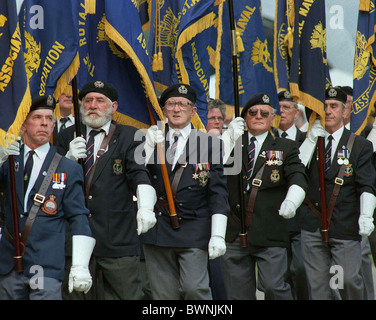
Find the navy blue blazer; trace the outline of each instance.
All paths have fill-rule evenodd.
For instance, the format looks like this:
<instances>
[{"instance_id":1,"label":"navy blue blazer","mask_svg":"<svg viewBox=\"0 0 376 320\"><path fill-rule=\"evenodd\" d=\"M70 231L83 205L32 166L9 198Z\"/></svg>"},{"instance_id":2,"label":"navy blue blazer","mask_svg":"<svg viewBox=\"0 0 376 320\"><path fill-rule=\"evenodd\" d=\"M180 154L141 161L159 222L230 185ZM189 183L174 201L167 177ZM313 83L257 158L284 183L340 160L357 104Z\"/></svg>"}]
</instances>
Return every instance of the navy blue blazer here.
<instances>
[{"instance_id":1,"label":"navy blue blazer","mask_svg":"<svg viewBox=\"0 0 376 320\"><path fill-rule=\"evenodd\" d=\"M45 201L40 208L29 235L23 260L24 266L24 274L29 277L35 275L29 271L32 266L39 265L43 267L44 276L64 280L65 254L64 250L65 238L65 222L68 221L72 235L81 235L92 236L88 220L89 211L85 206L85 202L83 190L83 172L81 166L63 156L55 172L66 173L65 188L56 188L52 180L45 195ZM24 183L23 179L24 166L23 162L24 152L22 147L20 155L14 157L15 165L15 174L17 194L17 207L19 214L19 229L22 233L28 213L24 213ZM13 224L10 189L9 166L9 159L0 168L0 181L5 185L5 224L8 231L13 235ZM15 251L14 246L10 243L2 228L2 236L0 242L0 274L4 275L10 272L14 266L14 258ZM50 164L56 152L54 148L51 146L34 186L31 191L28 203L28 212L31 208L34 196L38 191ZM48 201L54 201L56 205L48 206Z\"/></svg>"},{"instance_id":2,"label":"navy blue blazer","mask_svg":"<svg viewBox=\"0 0 376 320\"><path fill-rule=\"evenodd\" d=\"M166 247L199 248L207 250L211 232L211 215L216 214L228 215L229 210L228 193L220 149L222 144L218 138L196 130L192 130L182 155L179 159L179 163L189 162L184 169L176 190L175 205L180 225L179 229L172 229L168 212L163 206L157 203L155 209L157 216L157 225L142 236L142 242L159 246ZM156 190L159 199L167 200L160 164L151 164L147 166L151 176L151 181ZM177 164L172 171L171 164L166 163L171 185L177 169ZM170 146L166 141L166 150Z\"/></svg>"}]
</instances>

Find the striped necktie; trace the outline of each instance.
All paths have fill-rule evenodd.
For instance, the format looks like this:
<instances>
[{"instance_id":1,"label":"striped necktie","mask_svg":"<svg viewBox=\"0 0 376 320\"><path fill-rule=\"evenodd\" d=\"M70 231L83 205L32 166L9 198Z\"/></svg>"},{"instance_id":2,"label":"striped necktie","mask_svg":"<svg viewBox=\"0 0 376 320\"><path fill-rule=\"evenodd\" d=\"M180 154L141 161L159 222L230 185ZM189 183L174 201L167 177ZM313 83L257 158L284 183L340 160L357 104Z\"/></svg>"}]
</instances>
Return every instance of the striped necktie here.
<instances>
[{"instance_id":1,"label":"striped necktie","mask_svg":"<svg viewBox=\"0 0 376 320\"><path fill-rule=\"evenodd\" d=\"M169 164L170 163L172 165L174 160L178 143L179 135L180 137L181 133L177 131L175 132L174 132L171 140L174 142L169 146L169 147L167 151L166 157Z\"/></svg>"},{"instance_id":2,"label":"striped necktie","mask_svg":"<svg viewBox=\"0 0 376 320\"><path fill-rule=\"evenodd\" d=\"M85 166L85 181L86 183L90 175L90 173L94 164L94 137L102 131L103 130L91 130L89 134L89 138L86 146L86 150L87 158L86 158L84 166Z\"/></svg>"},{"instance_id":3,"label":"striped necktie","mask_svg":"<svg viewBox=\"0 0 376 320\"><path fill-rule=\"evenodd\" d=\"M324 154L325 160L325 164L324 168L325 170L325 174L329 171L331 164L331 159L332 143L333 137L334 136L330 135L328 137L328 142L326 146Z\"/></svg>"},{"instance_id":4,"label":"striped necktie","mask_svg":"<svg viewBox=\"0 0 376 320\"><path fill-rule=\"evenodd\" d=\"M64 118L64 117L60 119L61 126L60 128L60 132L62 132L65 128L66 130L66 123L68 120L68 118Z\"/></svg>"},{"instance_id":5,"label":"striped necktie","mask_svg":"<svg viewBox=\"0 0 376 320\"><path fill-rule=\"evenodd\" d=\"M247 180L250 180L253 170L254 166L255 154L255 142L256 138L251 136L250 143L247 148L248 156L248 173Z\"/></svg>"}]
</instances>

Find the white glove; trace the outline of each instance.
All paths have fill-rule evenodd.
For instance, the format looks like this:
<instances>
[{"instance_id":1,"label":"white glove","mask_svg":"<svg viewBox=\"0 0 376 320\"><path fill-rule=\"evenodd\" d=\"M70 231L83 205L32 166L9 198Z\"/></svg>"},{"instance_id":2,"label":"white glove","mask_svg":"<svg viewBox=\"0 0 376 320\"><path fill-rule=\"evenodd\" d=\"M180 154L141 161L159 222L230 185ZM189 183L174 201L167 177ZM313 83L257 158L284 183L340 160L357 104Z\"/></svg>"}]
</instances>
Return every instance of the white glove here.
<instances>
[{"instance_id":1,"label":"white glove","mask_svg":"<svg viewBox=\"0 0 376 320\"><path fill-rule=\"evenodd\" d=\"M208 247L209 259L214 259L221 256L225 254L226 251L225 236L227 225L227 216L222 214L215 214L212 216L211 229L211 236Z\"/></svg>"},{"instance_id":2,"label":"white glove","mask_svg":"<svg viewBox=\"0 0 376 320\"><path fill-rule=\"evenodd\" d=\"M162 131L155 125L152 125L147 131L146 136L146 140L144 145L145 155L146 153L145 160L145 165L148 163L154 151L155 147L155 145L159 143L163 143L164 139L164 135Z\"/></svg>"},{"instance_id":3,"label":"white glove","mask_svg":"<svg viewBox=\"0 0 376 320\"><path fill-rule=\"evenodd\" d=\"M367 137L367 140L371 141L373 145L373 150L375 153L376 149L376 121L374 121L373 126Z\"/></svg>"},{"instance_id":4,"label":"white glove","mask_svg":"<svg viewBox=\"0 0 376 320\"><path fill-rule=\"evenodd\" d=\"M86 140L82 137L77 137L71 141L69 145L69 149L66 155L66 157L74 161L78 161L77 160L82 158L83 159L87 157L86 152Z\"/></svg>"},{"instance_id":5,"label":"white glove","mask_svg":"<svg viewBox=\"0 0 376 320\"><path fill-rule=\"evenodd\" d=\"M88 267L91 255L95 245L96 241L94 238L88 236L80 235L73 235L72 238L72 265L69 276L68 288L70 293L74 290L81 292L87 293L90 289L92 285L92 279Z\"/></svg>"},{"instance_id":6,"label":"white glove","mask_svg":"<svg viewBox=\"0 0 376 320\"><path fill-rule=\"evenodd\" d=\"M136 218L137 220L137 231L138 235L145 233L150 229L153 228L156 223L156 219L154 211L154 206L156 202L156 193L154 188L150 185L145 184L141 184L137 186L136 194L137 198L137 203L138 209Z\"/></svg>"},{"instance_id":7,"label":"white glove","mask_svg":"<svg viewBox=\"0 0 376 320\"><path fill-rule=\"evenodd\" d=\"M358 221L359 227L359 234L363 236L367 236L368 237L372 232L374 230L373 215L376 205L376 199L374 195L370 193L366 192L363 192L360 197L360 216Z\"/></svg>"},{"instance_id":8,"label":"white glove","mask_svg":"<svg viewBox=\"0 0 376 320\"><path fill-rule=\"evenodd\" d=\"M238 138L242 136L246 127L245 120L241 117L237 117L232 120L229 125L228 129L224 131L221 138L223 141L224 146L224 150L223 163L226 164L227 160L233 149Z\"/></svg>"},{"instance_id":9,"label":"white glove","mask_svg":"<svg viewBox=\"0 0 376 320\"><path fill-rule=\"evenodd\" d=\"M297 208L299 208L305 198L305 192L300 186L296 185L291 185L288 190L287 194L284 201L282 203L279 210L279 215L286 219L294 218Z\"/></svg>"},{"instance_id":10,"label":"white glove","mask_svg":"<svg viewBox=\"0 0 376 320\"><path fill-rule=\"evenodd\" d=\"M325 135L325 130L322 126L320 122L320 120L315 120L315 121L308 133L307 137L304 141L299 148L300 154L299 152L299 157L302 163L306 166L310 161L313 155L316 146L317 140L319 136L324 137Z\"/></svg>"},{"instance_id":11,"label":"white glove","mask_svg":"<svg viewBox=\"0 0 376 320\"><path fill-rule=\"evenodd\" d=\"M20 142L17 138L17 140L11 143L11 144L8 148L4 148L1 144L0 147L0 168L5 161L6 163L6 161L10 155L16 156L20 154Z\"/></svg>"}]
</instances>

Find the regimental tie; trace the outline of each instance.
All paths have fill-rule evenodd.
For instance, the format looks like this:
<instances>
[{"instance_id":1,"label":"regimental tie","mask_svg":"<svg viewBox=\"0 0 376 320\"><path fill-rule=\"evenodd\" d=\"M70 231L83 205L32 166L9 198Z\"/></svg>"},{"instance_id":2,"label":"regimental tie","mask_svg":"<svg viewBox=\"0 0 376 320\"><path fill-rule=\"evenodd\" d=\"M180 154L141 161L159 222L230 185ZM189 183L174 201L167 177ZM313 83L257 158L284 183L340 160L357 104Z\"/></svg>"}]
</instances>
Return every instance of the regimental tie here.
<instances>
[{"instance_id":1,"label":"regimental tie","mask_svg":"<svg viewBox=\"0 0 376 320\"><path fill-rule=\"evenodd\" d=\"M94 164L94 137L101 132L101 130L97 131L98 130L91 130L89 134L89 138L86 147L86 151L87 157L85 161L85 181L86 183L90 175L90 173Z\"/></svg>"},{"instance_id":2,"label":"regimental tie","mask_svg":"<svg viewBox=\"0 0 376 320\"><path fill-rule=\"evenodd\" d=\"M60 128L60 132L61 132L66 129L66 123L68 120L69 119L64 117L60 119L61 126Z\"/></svg>"},{"instance_id":3,"label":"regimental tie","mask_svg":"<svg viewBox=\"0 0 376 320\"><path fill-rule=\"evenodd\" d=\"M288 134L284 131L281 136L282 138L286 138Z\"/></svg>"},{"instance_id":4,"label":"regimental tie","mask_svg":"<svg viewBox=\"0 0 376 320\"><path fill-rule=\"evenodd\" d=\"M182 134L178 131L175 131L173 134L171 141L173 141L173 142L169 147L167 150L166 155L167 160L172 166L175 157L179 136Z\"/></svg>"},{"instance_id":5,"label":"regimental tie","mask_svg":"<svg viewBox=\"0 0 376 320\"><path fill-rule=\"evenodd\" d=\"M248 156L248 173L247 180L249 181L251 177L253 171L255 159L255 142L256 138L251 136L250 143L247 148Z\"/></svg>"},{"instance_id":6,"label":"regimental tie","mask_svg":"<svg viewBox=\"0 0 376 320\"><path fill-rule=\"evenodd\" d=\"M325 160L324 171L325 175L329 170L331 165L331 159L332 143L333 137L334 136L330 135L328 137L328 142L325 149L324 156Z\"/></svg>"},{"instance_id":7,"label":"regimental tie","mask_svg":"<svg viewBox=\"0 0 376 320\"><path fill-rule=\"evenodd\" d=\"M27 190L30 179L31 174L34 162L33 160L33 156L35 153L35 151L34 150L30 150L28 153L28 158L25 165L24 170L24 194L26 194L26 190Z\"/></svg>"}]
</instances>

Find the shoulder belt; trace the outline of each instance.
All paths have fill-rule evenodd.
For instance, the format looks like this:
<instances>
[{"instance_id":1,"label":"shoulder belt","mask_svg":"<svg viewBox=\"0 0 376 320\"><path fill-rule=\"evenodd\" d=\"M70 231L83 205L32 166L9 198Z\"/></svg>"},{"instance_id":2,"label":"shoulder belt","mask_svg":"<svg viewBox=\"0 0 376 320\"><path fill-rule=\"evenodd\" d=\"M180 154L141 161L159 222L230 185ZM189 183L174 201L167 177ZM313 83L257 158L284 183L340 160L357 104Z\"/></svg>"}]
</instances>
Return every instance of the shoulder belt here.
<instances>
[{"instance_id":1,"label":"shoulder belt","mask_svg":"<svg viewBox=\"0 0 376 320\"><path fill-rule=\"evenodd\" d=\"M346 167L346 165L342 164L338 173L338 175L335 179L335 184L328 204L327 211L327 215L328 225L329 225L331 218L332 212L333 212L337 197L338 197L340 189L344 182L343 178ZM320 219L321 221L321 212L318 210L316 208L312 203L310 199L306 196L306 202L310 208ZM356 136L354 133L351 133L347 144L347 148L350 156L351 152Z\"/></svg>"},{"instance_id":2,"label":"shoulder belt","mask_svg":"<svg viewBox=\"0 0 376 320\"><path fill-rule=\"evenodd\" d=\"M62 157L62 156L56 152L50 164L46 175L43 180L41 185L38 191L34 197L34 202L31 208L26 221L20 238L20 242L22 247L22 251L21 253L23 257L26 247L26 243L33 224L34 223L38 213L41 205L45 202L45 195L50 184L54 173L58 166ZM5 234L10 242L14 245L14 239L11 235L7 229L5 229Z\"/></svg>"}]
</instances>

